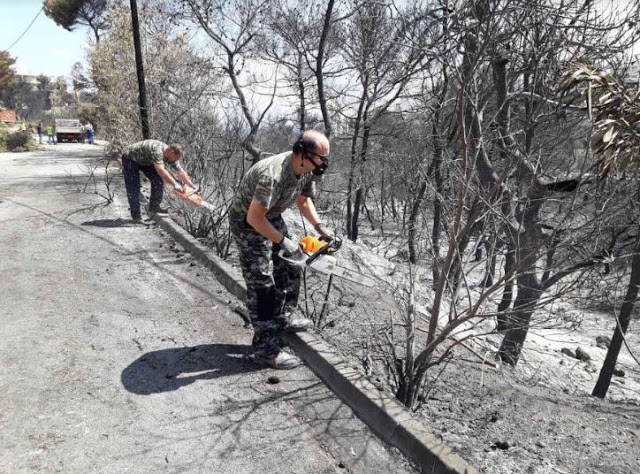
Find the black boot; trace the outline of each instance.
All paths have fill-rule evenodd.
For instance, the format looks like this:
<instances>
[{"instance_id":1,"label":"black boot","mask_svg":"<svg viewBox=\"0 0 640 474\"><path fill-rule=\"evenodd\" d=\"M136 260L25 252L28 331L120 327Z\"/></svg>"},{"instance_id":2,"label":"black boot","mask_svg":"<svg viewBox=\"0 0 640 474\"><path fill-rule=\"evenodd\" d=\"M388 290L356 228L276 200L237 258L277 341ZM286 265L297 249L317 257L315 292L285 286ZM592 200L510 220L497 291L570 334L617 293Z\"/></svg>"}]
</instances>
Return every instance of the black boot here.
<instances>
[{"instance_id":1,"label":"black boot","mask_svg":"<svg viewBox=\"0 0 640 474\"><path fill-rule=\"evenodd\" d=\"M148 210L149 214L152 216L157 214L158 215L167 215L168 213L168 208L159 206L158 204L157 206L150 206Z\"/></svg>"}]
</instances>

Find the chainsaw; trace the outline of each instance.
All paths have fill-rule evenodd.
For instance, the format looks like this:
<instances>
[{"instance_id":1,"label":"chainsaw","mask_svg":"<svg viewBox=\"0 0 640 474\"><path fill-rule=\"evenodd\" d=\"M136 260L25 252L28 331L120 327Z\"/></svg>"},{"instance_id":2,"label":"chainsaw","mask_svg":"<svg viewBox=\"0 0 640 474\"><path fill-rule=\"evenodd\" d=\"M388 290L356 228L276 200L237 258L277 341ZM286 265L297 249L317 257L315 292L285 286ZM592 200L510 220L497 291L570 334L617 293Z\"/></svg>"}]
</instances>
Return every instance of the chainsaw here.
<instances>
[{"instance_id":1,"label":"chainsaw","mask_svg":"<svg viewBox=\"0 0 640 474\"><path fill-rule=\"evenodd\" d=\"M330 242L324 242L312 236L307 235L301 239L299 249L296 253L286 256L284 250L280 250L279 255L282 259L296 266L303 268L309 268L320 273L328 275L334 275L355 283L370 287L374 287L375 281L372 277L360 273L354 270L340 265L334 255L340 248L342 244L342 240L336 237Z\"/></svg>"},{"instance_id":2,"label":"chainsaw","mask_svg":"<svg viewBox=\"0 0 640 474\"><path fill-rule=\"evenodd\" d=\"M173 190L174 195L183 200L189 203L198 207L201 207L210 211L214 211L215 207L210 203L204 200L200 194L199 195L199 190L184 184L181 191Z\"/></svg>"}]
</instances>

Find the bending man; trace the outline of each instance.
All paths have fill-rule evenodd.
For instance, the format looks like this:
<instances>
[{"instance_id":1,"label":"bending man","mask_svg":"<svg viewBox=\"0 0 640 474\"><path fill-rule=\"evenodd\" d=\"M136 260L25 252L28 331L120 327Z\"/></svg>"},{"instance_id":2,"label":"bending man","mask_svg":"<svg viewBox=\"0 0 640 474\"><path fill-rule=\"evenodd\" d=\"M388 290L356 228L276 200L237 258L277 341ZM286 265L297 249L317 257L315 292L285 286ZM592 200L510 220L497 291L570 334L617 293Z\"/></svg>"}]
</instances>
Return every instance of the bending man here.
<instances>
[{"instance_id":1,"label":"bending man","mask_svg":"<svg viewBox=\"0 0 640 474\"><path fill-rule=\"evenodd\" d=\"M311 223L323 239L329 241L333 238L319 218L312 200L315 189L314 175L321 175L327 167L330 148L329 141L322 133L312 130L305 132L290 151L261 160L250 168L241 182L230 209L229 216L231 231L239 249L240 263L247 288L247 305L254 330L253 347L255 361L279 369L291 369L301 364L297 357L282 350L278 339L284 330L304 330L312 322L307 319L290 317L297 307L300 284L301 270L279 257L278 252L282 249L287 254L298 252L299 246L288 237L288 229L280 214L295 202L302 215Z\"/></svg>"},{"instance_id":2,"label":"bending man","mask_svg":"<svg viewBox=\"0 0 640 474\"><path fill-rule=\"evenodd\" d=\"M191 179L182 167L179 161L183 154L181 146L176 144L168 145L160 141L149 139L130 145L122 156L122 164L125 183L132 220L136 222L141 222L140 201L140 170L144 173L151 182L151 190L149 206L149 213L152 215L156 213L167 213L166 209L161 207L163 195L163 181L178 191L182 190L181 182L195 188ZM166 169L171 169L175 174L176 178Z\"/></svg>"}]
</instances>

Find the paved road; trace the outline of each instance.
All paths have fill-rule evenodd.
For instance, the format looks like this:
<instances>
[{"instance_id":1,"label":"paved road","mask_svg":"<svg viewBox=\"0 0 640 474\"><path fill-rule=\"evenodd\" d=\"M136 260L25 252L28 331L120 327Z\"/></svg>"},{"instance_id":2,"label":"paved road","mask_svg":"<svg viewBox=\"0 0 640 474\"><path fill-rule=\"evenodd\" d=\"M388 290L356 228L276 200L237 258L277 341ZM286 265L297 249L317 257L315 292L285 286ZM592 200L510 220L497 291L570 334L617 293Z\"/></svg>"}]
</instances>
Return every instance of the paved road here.
<instances>
[{"instance_id":1,"label":"paved road","mask_svg":"<svg viewBox=\"0 0 640 474\"><path fill-rule=\"evenodd\" d=\"M0 273L2 277L0 304L0 473L331 473L414 473L403 458L382 444L305 367L282 374L280 384L266 383L275 372L257 367L246 356L251 333L231 307L236 303L208 272L181 251L156 226L129 226L120 179L114 181L115 203L105 207L104 175L99 167L96 183L88 178L102 148L88 145L62 144L37 153L0 155Z\"/></svg>"}]
</instances>

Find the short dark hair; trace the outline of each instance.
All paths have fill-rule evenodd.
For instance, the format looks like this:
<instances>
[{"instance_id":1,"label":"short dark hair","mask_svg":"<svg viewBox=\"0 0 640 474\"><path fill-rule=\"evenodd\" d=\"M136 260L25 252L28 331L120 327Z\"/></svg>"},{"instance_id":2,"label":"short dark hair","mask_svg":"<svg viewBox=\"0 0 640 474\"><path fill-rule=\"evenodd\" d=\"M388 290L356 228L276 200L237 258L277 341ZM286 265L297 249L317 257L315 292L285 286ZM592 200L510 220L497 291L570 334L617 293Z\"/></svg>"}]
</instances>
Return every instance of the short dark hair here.
<instances>
[{"instance_id":1,"label":"short dark hair","mask_svg":"<svg viewBox=\"0 0 640 474\"><path fill-rule=\"evenodd\" d=\"M181 145L177 144L173 143L175 144L169 144L166 151L170 151L178 155L180 159L183 155L183 149Z\"/></svg>"},{"instance_id":2,"label":"short dark hair","mask_svg":"<svg viewBox=\"0 0 640 474\"><path fill-rule=\"evenodd\" d=\"M326 139L326 134L321 131L313 129L311 129L304 132L301 137L301 144L304 151L308 151L313 152L317 149L320 139Z\"/></svg>"}]
</instances>

